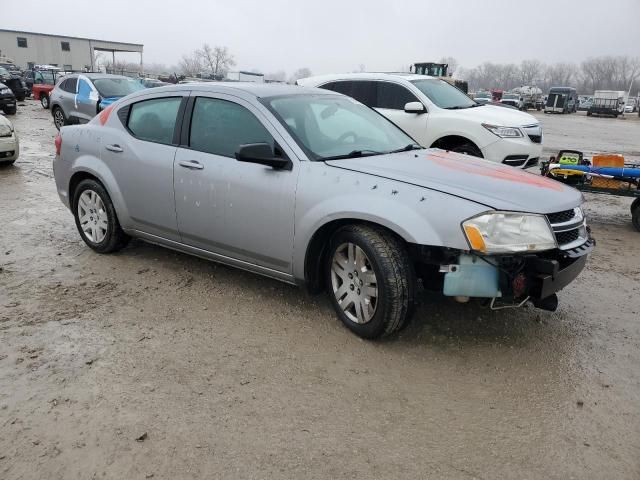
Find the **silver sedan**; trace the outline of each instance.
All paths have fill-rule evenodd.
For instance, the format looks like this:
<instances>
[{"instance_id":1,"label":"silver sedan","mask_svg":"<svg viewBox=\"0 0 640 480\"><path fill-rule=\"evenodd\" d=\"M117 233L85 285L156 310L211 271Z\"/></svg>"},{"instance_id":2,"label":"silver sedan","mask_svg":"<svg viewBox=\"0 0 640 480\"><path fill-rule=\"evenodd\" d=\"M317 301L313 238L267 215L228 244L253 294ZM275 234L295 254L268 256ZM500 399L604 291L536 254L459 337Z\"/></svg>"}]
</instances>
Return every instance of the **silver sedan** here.
<instances>
[{"instance_id":1,"label":"silver sedan","mask_svg":"<svg viewBox=\"0 0 640 480\"><path fill-rule=\"evenodd\" d=\"M479 159L438 150L425 149L383 116L354 100L330 91L298 87L234 83L209 83L161 87L131 94L103 110L85 126L64 126L56 140L55 177L59 196L73 213L79 233L88 246L102 254L122 249L131 236L294 284L304 285L311 291L328 290L339 319L361 337L374 338L396 332L409 321L416 294L417 280L463 302L474 296L515 306L530 300L540 308L554 309L555 292L574 279L583 268L591 244L580 206L581 194L559 183ZM561 236L553 222L561 222ZM542 275L555 268L553 277Z\"/></svg>"}]
</instances>

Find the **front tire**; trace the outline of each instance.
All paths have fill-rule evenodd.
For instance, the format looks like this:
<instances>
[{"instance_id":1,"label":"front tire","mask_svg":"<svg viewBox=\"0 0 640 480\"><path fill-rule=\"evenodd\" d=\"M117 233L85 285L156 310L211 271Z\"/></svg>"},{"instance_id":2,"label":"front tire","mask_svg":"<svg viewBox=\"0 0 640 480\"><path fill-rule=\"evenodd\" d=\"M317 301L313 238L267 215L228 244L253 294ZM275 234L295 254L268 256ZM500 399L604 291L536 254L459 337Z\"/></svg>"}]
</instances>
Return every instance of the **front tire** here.
<instances>
[{"instance_id":1,"label":"front tire","mask_svg":"<svg viewBox=\"0 0 640 480\"><path fill-rule=\"evenodd\" d=\"M13 106L15 107L8 107L4 109L3 110L6 115L15 115L17 112L17 106Z\"/></svg>"},{"instance_id":2,"label":"front tire","mask_svg":"<svg viewBox=\"0 0 640 480\"><path fill-rule=\"evenodd\" d=\"M483 158L481 151L475 145L471 143L464 143L450 149L450 151L467 155L475 156L476 157Z\"/></svg>"},{"instance_id":3,"label":"front tire","mask_svg":"<svg viewBox=\"0 0 640 480\"><path fill-rule=\"evenodd\" d=\"M41 94L40 96L40 100L41 104L44 109L49 109L50 105L50 103L49 96L45 94Z\"/></svg>"},{"instance_id":4,"label":"front tire","mask_svg":"<svg viewBox=\"0 0 640 480\"><path fill-rule=\"evenodd\" d=\"M345 326L361 338L374 339L392 334L405 326L409 321L413 308L415 292L415 274L405 246L401 240L391 233L381 228L363 225L349 225L337 231L331 239L325 263L325 275L332 303L338 316Z\"/></svg>"},{"instance_id":5,"label":"front tire","mask_svg":"<svg viewBox=\"0 0 640 480\"><path fill-rule=\"evenodd\" d=\"M73 209L76 225L83 240L89 247L99 253L111 253L120 250L128 243L129 239L120 226L114 207L106 190L101 183L92 179L85 179L79 183L74 192L73 201Z\"/></svg>"}]
</instances>

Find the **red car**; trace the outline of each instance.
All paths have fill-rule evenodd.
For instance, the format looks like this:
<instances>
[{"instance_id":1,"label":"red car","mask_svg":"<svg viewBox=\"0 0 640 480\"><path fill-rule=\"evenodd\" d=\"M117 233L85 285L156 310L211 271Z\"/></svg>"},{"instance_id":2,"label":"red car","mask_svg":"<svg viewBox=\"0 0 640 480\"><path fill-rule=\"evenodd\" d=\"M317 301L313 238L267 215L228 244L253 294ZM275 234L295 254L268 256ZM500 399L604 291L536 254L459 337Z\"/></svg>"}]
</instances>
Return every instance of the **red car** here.
<instances>
[{"instance_id":1,"label":"red car","mask_svg":"<svg viewBox=\"0 0 640 480\"><path fill-rule=\"evenodd\" d=\"M31 89L34 100L40 100L43 108L48 109L50 105L50 93L61 76L57 71L47 70L34 71L33 85Z\"/></svg>"}]
</instances>

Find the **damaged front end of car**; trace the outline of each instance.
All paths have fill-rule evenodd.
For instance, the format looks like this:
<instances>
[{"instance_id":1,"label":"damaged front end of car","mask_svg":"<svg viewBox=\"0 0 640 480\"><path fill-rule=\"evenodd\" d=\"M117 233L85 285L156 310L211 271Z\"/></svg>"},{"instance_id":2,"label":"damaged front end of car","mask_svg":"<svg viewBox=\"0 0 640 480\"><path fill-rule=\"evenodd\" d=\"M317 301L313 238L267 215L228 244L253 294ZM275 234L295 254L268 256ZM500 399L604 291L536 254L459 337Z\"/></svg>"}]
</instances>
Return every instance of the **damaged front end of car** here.
<instances>
[{"instance_id":1,"label":"damaged front end of car","mask_svg":"<svg viewBox=\"0 0 640 480\"><path fill-rule=\"evenodd\" d=\"M487 299L491 309L518 308L529 302L542 310L555 311L558 304L556 293L573 281L585 267L588 254L593 250L595 243L580 207L547 215L516 212L490 211L465 220L461 226L469 244L469 250L440 249L415 245L413 252L417 264L416 270L427 289L436 290L463 303L473 298Z\"/></svg>"}]
</instances>

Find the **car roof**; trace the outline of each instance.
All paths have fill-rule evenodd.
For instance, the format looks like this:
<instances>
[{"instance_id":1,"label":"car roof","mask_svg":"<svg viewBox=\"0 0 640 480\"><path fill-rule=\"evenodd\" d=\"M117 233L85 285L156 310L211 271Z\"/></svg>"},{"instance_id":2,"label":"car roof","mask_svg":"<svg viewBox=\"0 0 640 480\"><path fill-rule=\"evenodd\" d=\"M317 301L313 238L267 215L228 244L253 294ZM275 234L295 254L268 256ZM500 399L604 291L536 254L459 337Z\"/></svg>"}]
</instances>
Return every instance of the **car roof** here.
<instances>
[{"instance_id":1,"label":"car roof","mask_svg":"<svg viewBox=\"0 0 640 480\"><path fill-rule=\"evenodd\" d=\"M280 96L307 94L337 95L336 92L329 91L321 89L284 84L270 84L251 82L219 82L195 82L171 85L159 87L153 89L153 94L165 91L195 91L217 93L223 93L239 95L244 97L265 98ZM149 90L142 90L128 96L129 99L149 93Z\"/></svg>"},{"instance_id":2,"label":"car roof","mask_svg":"<svg viewBox=\"0 0 640 480\"><path fill-rule=\"evenodd\" d=\"M364 72L360 73L347 73L322 75L304 78L297 82L301 85L318 85L333 81L352 80L397 80L399 79L408 81L424 79L432 79L436 77L405 72Z\"/></svg>"}]
</instances>

